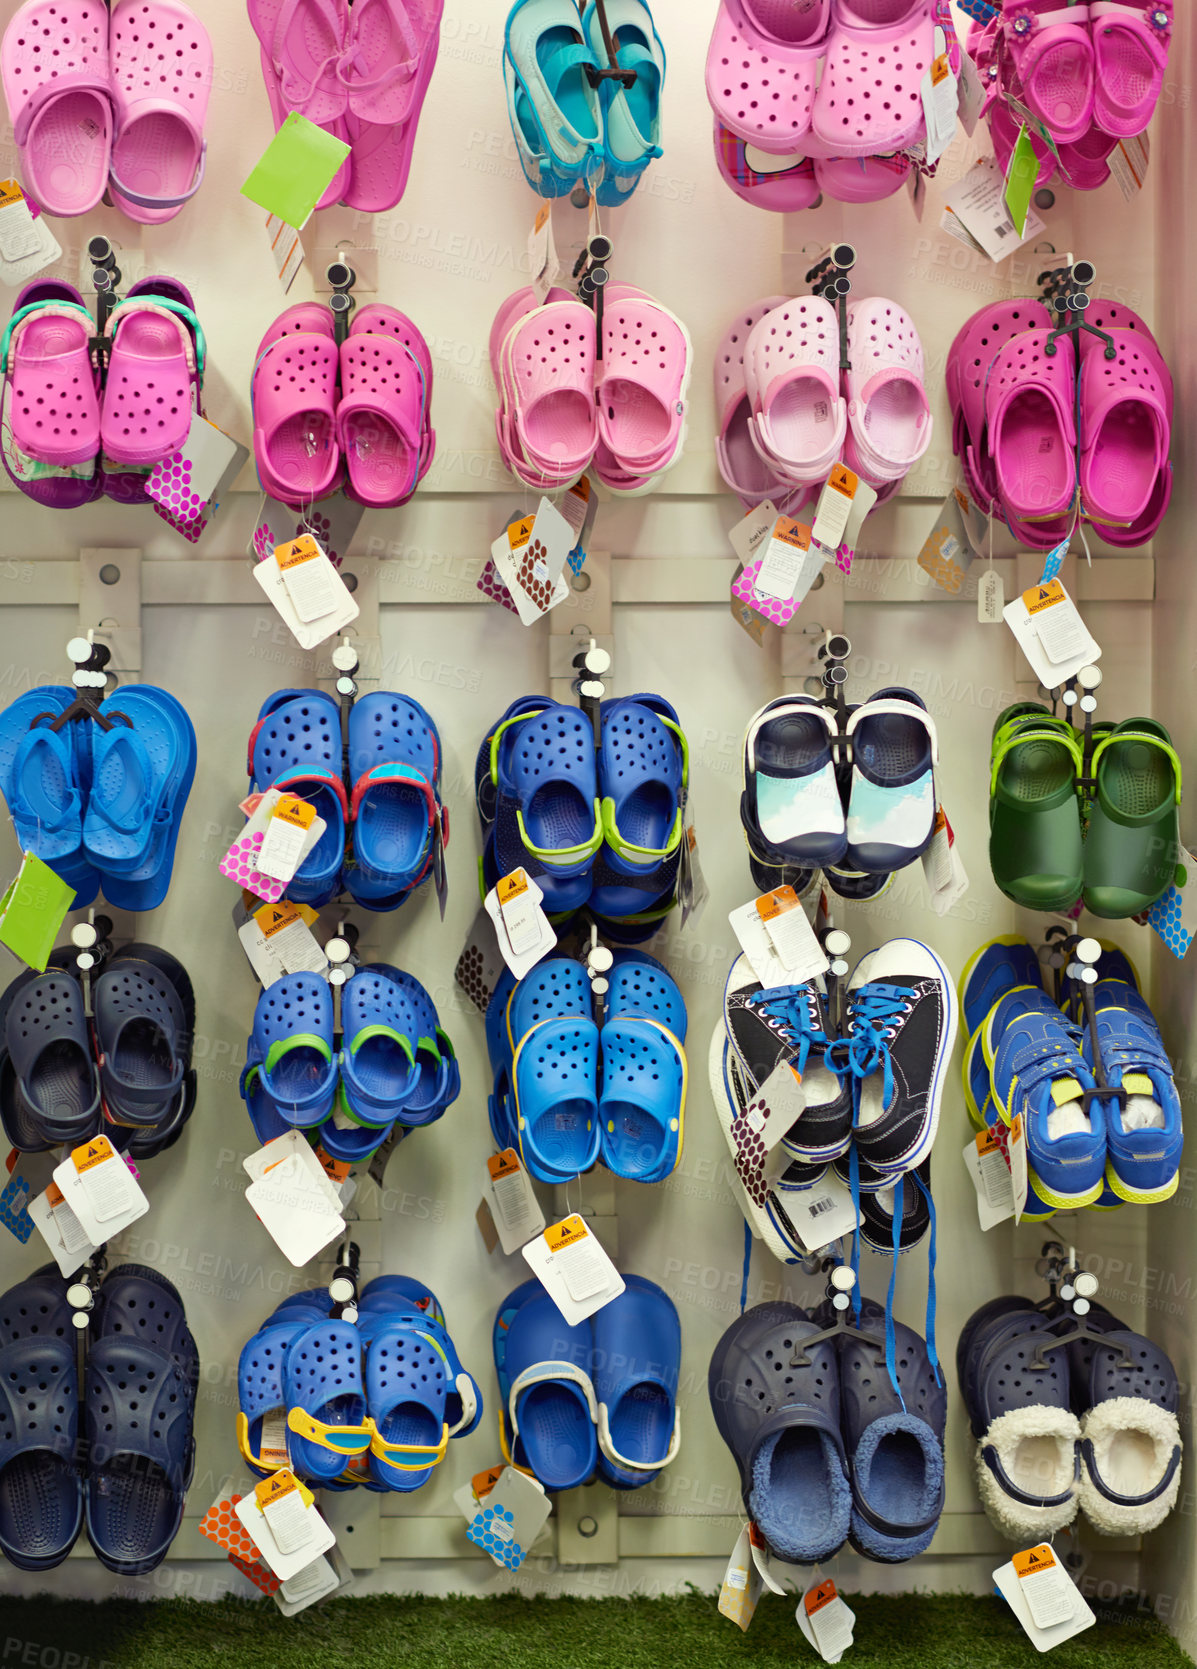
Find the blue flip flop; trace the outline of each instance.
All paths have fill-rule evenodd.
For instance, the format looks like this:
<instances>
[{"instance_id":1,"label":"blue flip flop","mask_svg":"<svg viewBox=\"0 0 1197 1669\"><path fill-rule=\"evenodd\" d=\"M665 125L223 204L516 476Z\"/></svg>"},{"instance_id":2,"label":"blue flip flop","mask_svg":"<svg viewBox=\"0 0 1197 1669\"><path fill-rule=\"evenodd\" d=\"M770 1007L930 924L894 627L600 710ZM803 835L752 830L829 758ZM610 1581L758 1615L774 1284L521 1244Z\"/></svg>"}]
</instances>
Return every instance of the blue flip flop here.
<instances>
[{"instance_id":1,"label":"blue flip flop","mask_svg":"<svg viewBox=\"0 0 1197 1669\"><path fill-rule=\"evenodd\" d=\"M416 1093L421 1081L421 1067L416 1058L416 1040L410 1029L411 1013L402 987L378 965L359 968L342 989L341 1019L344 1042L339 1059L341 1078L340 1108L348 1117L363 1126L389 1127Z\"/></svg>"},{"instance_id":2,"label":"blue flip flop","mask_svg":"<svg viewBox=\"0 0 1197 1669\"><path fill-rule=\"evenodd\" d=\"M397 894L405 897L431 873L435 829L444 823L440 789L442 751L436 725L426 710L409 696L378 690L356 701L349 716L349 777L353 787L349 810L353 825L353 864L345 868L348 888L360 902L378 901Z\"/></svg>"},{"instance_id":3,"label":"blue flip flop","mask_svg":"<svg viewBox=\"0 0 1197 1669\"><path fill-rule=\"evenodd\" d=\"M180 1527L195 1456L193 1423L200 1362L176 1289L163 1277L136 1265L111 1271L102 1286L86 1360L84 1414L88 1451L85 1519L89 1541L103 1565L121 1575L148 1574L162 1562Z\"/></svg>"},{"instance_id":4,"label":"blue flip flop","mask_svg":"<svg viewBox=\"0 0 1197 1669\"><path fill-rule=\"evenodd\" d=\"M602 834L593 728L578 709L547 701L539 712L528 712L521 701L500 723L491 736L491 779L495 791L494 856L500 875L522 867L536 877L543 869L561 881L574 879L575 889L559 888L557 908L579 908L589 894L589 873L602 842Z\"/></svg>"},{"instance_id":5,"label":"blue flip flop","mask_svg":"<svg viewBox=\"0 0 1197 1669\"><path fill-rule=\"evenodd\" d=\"M360 1329L366 1346L365 1377L368 1417L373 1427L369 1450L369 1471L375 1484L393 1492L409 1493L425 1484L446 1454L450 1433L445 1409L450 1367L437 1329L414 1310L406 1314L363 1312Z\"/></svg>"},{"instance_id":6,"label":"blue flip flop","mask_svg":"<svg viewBox=\"0 0 1197 1669\"><path fill-rule=\"evenodd\" d=\"M128 685L115 691L104 704L106 714L126 710L128 696L144 709L148 702L164 722L155 728L166 748L166 727L174 738L169 744L161 797L154 813L154 823L146 859L133 869L110 866L104 870L104 896L113 906L139 913L154 910L164 901L170 884L177 841L183 814L194 778L197 754L194 728L182 704L167 692L156 687ZM85 820L84 849L87 853L87 824Z\"/></svg>"},{"instance_id":7,"label":"blue flip flop","mask_svg":"<svg viewBox=\"0 0 1197 1669\"><path fill-rule=\"evenodd\" d=\"M79 1392L72 1310L65 1300L65 1284L54 1265L47 1265L0 1297L0 1551L22 1571L44 1571L58 1566L71 1550L83 1525L83 1493L76 1462Z\"/></svg>"},{"instance_id":8,"label":"blue flip flop","mask_svg":"<svg viewBox=\"0 0 1197 1669\"><path fill-rule=\"evenodd\" d=\"M83 843L88 858L103 874L129 875L146 865L156 827L180 815L179 788L188 771L187 751L181 749L174 699L152 685L120 686L101 706L105 718L112 720L118 713L130 723L117 720L106 731L94 725L91 738L92 777L83 824ZM190 765L194 768L194 736L192 732Z\"/></svg>"},{"instance_id":9,"label":"blue flip flop","mask_svg":"<svg viewBox=\"0 0 1197 1669\"><path fill-rule=\"evenodd\" d=\"M28 691L0 714L0 783L22 851L29 851L56 868L73 859L82 860L83 820L81 786L77 776L71 724L55 733L48 724L70 705L76 693L62 686L47 686Z\"/></svg>"},{"instance_id":10,"label":"blue flip flop","mask_svg":"<svg viewBox=\"0 0 1197 1669\"><path fill-rule=\"evenodd\" d=\"M604 173L595 195L601 206L618 206L629 199L650 162L661 155L660 107L666 68L665 53L645 0L606 0L609 26L618 43L617 59L620 69L636 71L636 83L628 89L613 81L602 82L600 89L604 115L603 149ZM588 0L583 23L592 49L601 62L606 56L597 6Z\"/></svg>"},{"instance_id":11,"label":"blue flip flop","mask_svg":"<svg viewBox=\"0 0 1197 1669\"><path fill-rule=\"evenodd\" d=\"M44 1137L54 1143L86 1140L97 1129L100 1115L100 1086L90 1042L82 992L74 977L62 970L41 974L19 990L8 1012L5 1027L7 1050L16 1076L18 1091L28 1113Z\"/></svg>"},{"instance_id":12,"label":"blue flip flop","mask_svg":"<svg viewBox=\"0 0 1197 1669\"><path fill-rule=\"evenodd\" d=\"M445 1414L450 1437L469 1435L477 1426L483 1411L482 1395L475 1379L464 1367L448 1330L443 1310L434 1293L423 1283L411 1277L389 1274L374 1278L361 1292L360 1307L363 1311L378 1310L386 1313L397 1304L410 1306L432 1328L445 1354L451 1374L446 1395Z\"/></svg>"},{"instance_id":13,"label":"blue flip flop","mask_svg":"<svg viewBox=\"0 0 1197 1669\"><path fill-rule=\"evenodd\" d=\"M338 1479L351 1458L369 1450L373 1431L368 1415L362 1373L362 1339L355 1325L342 1320L328 1320L312 1327L290 1345L284 1358L283 1381L291 1457L297 1470L314 1483L326 1483Z\"/></svg>"},{"instance_id":14,"label":"blue flip flop","mask_svg":"<svg viewBox=\"0 0 1197 1669\"><path fill-rule=\"evenodd\" d=\"M594 1345L593 1380L597 1404L598 1473L610 1485L627 1490L642 1487L675 1458L680 1441L680 1418L676 1403L681 1354L681 1326L674 1304L659 1286L637 1275L624 1275L625 1291L595 1313L591 1321Z\"/></svg>"},{"instance_id":15,"label":"blue flip flop","mask_svg":"<svg viewBox=\"0 0 1197 1669\"><path fill-rule=\"evenodd\" d=\"M166 1118L184 1083L187 1030L183 1007L176 989L166 974L148 963L123 958L112 961L93 986L93 1013L100 1058L100 1085L110 1117L123 1124L151 1128Z\"/></svg>"},{"instance_id":16,"label":"blue flip flop","mask_svg":"<svg viewBox=\"0 0 1197 1669\"><path fill-rule=\"evenodd\" d=\"M332 1109L338 1077L337 1058L333 1051L334 1009L332 990L325 979L307 971L284 976L259 995L247 1055L247 1068L242 1080L243 1095L255 1070L263 1094L273 1111L287 1124L304 1129L322 1123Z\"/></svg>"},{"instance_id":17,"label":"blue flip flop","mask_svg":"<svg viewBox=\"0 0 1197 1669\"><path fill-rule=\"evenodd\" d=\"M272 787L297 795L312 805L326 826L315 847L305 858L287 889L290 898L318 906L328 902L340 889L349 808L342 772L341 712L332 697L320 691L281 690L266 700L248 741L248 765L252 791L263 791Z\"/></svg>"},{"instance_id":18,"label":"blue flip flop","mask_svg":"<svg viewBox=\"0 0 1197 1669\"><path fill-rule=\"evenodd\" d=\"M676 879L677 861L683 830L683 808L688 780L688 748L672 705L655 695L639 695L602 703L598 770L604 843L598 860L591 902L597 913L619 917L645 909L648 891L655 897ZM632 886L621 877L634 878L640 884Z\"/></svg>"},{"instance_id":19,"label":"blue flip flop","mask_svg":"<svg viewBox=\"0 0 1197 1669\"><path fill-rule=\"evenodd\" d=\"M647 1183L660 1181L674 1170L681 1156L688 1065L682 1044L686 1031L686 1009L676 984L660 964L639 952L621 951L612 970L605 1022L601 1031L602 1089L599 1105L602 1162L617 1175Z\"/></svg>"},{"instance_id":20,"label":"blue flip flop","mask_svg":"<svg viewBox=\"0 0 1197 1669\"><path fill-rule=\"evenodd\" d=\"M833 1341L812 1346L802 1361L802 1341L821 1330L798 1305L782 1301L759 1305L741 1314L726 1331L713 1352L708 1378L709 1395L716 1426L738 1464L744 1505L775 1555L791 1563L821 1563L834 1555L847 1538L851 1524L852 1499L840 1422L840 1375Z\"/></svg>"},{"instance_id":21,"label":"blue flip flop","mask_svg":"<svg viewBox=\"0 0 1197 1669\"><path fill-rule=\"evenodd\" d=\"M506 1461L533 1473L548 1491L574 1488L594 1476L598 1455L596 1431L597 1401L590 1373L594 1344L591 1321L569 1326L538 1280L527 1281L514 1290L498 1311L492 1335L501 1404L501 1448Z\"/></svg>"},{"instance_id":22,"label":"blue flip flop","mask_svg":"<svg viewBox=\"0 0 1197 1669\"><path fill-rule=\"evenodd\" d=\"M886 1563L902 1562L927 1550L944 1506L944 1436L947 1400L942 1377L932 1365L925 1341L906 1325L895 1321L895 1366L893 1383L884 1369L886 1312L878 1305L865 1300L858 1324L876 1339L875 1345L847 1333L840 1341L841 1428L848 1457L853 1499L850 1541L865 1556Z\"/></svg>"},{"instance_id":23,"label":"blue flip flop","mask_svg":"<svg viewBox=\"0 0 1197 1669\"><path fill-rule=\"evenodd\" d=\"M564 196L580 181L585 182L601 170L603 153L601 101L586 72L599 64L587 42L576 0L515 0L505 27L504 71L509 113L518 156L529 184L542 197Z\"/></svg>"}]
</instances>

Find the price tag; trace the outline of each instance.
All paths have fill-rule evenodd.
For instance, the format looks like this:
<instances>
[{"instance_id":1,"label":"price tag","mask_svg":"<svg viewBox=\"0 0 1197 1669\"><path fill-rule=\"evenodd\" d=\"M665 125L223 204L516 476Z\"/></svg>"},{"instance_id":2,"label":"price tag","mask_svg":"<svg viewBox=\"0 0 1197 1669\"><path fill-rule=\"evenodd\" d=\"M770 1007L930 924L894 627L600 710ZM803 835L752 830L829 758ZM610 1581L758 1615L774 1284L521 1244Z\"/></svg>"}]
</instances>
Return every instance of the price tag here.
<instances>
[{"instance_id":1,"label":"price tag","mask_svg":"<svg viewBox=\"0 0 1197 1669\"><path fill-rule=\"evenodd\" d=\"M946 207L941 225L952 235L996 262L1001 261L1043 230L1045 222L1029 207L1023 229L1019 232L1005 199L1006 180L994 159L988 156L979 161L961 181L951 187L946 196Z\"/></svg>"},{"instance_id":2,"label":"price tag","mask_svg":"<svg viewBox=\"0 0 1197 1669\"><path fill-rule=\"evenodd\" d=\"M1101 649L1089 632L1058 577L1045 584L1033 587L1005 607L1004 616L1041 684L1047 689L1057 689L1084 668L1100 659Z\"/></svg>"},{"instance_id":3,"label":"price tag","mask_svg":"<svg viewBox=\"0 0 1197 1669\"><path fill-rule=\"evenodd\" d=\"M284 899L277 903L260 905L250 916L244 899L234 908L233 916L239 939L254 971L265 989L288 973L308 971L326 975L330 964L310 928L318 913L308 906Z\"/></svg>"},{"instance_id":4,"label":"price tag","mask_svg":"<svg viewBox=\"0 0 1197 1669\"><path fill-rule=\"evenodd\" d=\"M533 516L522 517L510 524L505 532L491 545L491 557L499 577L511 597L523 624L532 624L571 595L563 576L564 566L574 546L574 533L570 523L545 496Z\"/></svg>"},{"instance_id":5,"label":"price tag","mask_svg":"<svg viewBox=\"0 0 1197 1669\"><path fill-rule=\"evenodd\" d=\"M981 578L978 585L978 620L984 624L996 624L1002 619L1004 604L1004 584L1000 573L991 567Z\"/></svg>"},{"instance_id":6,"label":"price tag","mask_svg":"<svg viewBox=\"0 0 1197 1669\"><path fill-rule=\"evenodd\" d=\"M96 1219L102 1224L123 1215L140 1202L148 1209L148 1204L123 1158L114 1150L108 1137L102 1135L72 1151L71 1161L82 1184Z\"/></svg>"},{"instance_id":7,"label":"price tag","mask_svg":"<svg viewBox=\"0 0 1197 1669\"><path fill-rule=\"evenodd\" d=\"M740 562L746 566L756 559L766 538L778 522L778 511L772 501L767 500L758 506L749 509L728 533L729 541Z\"/></svg>"},{"instance_id":8,"label":"price tag","mask_svg":"<svg viewBox=\"0 0 1197 1669\"><path fill-rule=\"evenodd\" d=\"M550 1515L551 1503L537 1480L511 1466L503 1466L497 1479L467 1526L466 1537L484 1549L498 1566L509 1570L518 1569Z\"/></svg>"},{"instance_id":9,"label":"price tag","mask_svg":"<svg viewBox=\"0 0 1197 1669\"><path fill-rule=\"evenodd\" d=\"M959 595L965 577L974 559L965 521L969 499L959 488L947 495L935 527L928 536L917 559L918 565L931 576L936 585L952 595Z\"/></svg>"},{"instance_id":10,"label":"price tag","mask_svg":"<svg viewBox=\"0 0 1197 1669\"><path fill-rule=\"evenodd\" d=\"M521 868L500 879L486 896L483 906L495 925L499 951L515 977L520 978L557 944L556 934L542 908L543 893L535 881Z\"/></svg>"},{"instance_id":11,"label":"price tag","mask_svg":"<svg viewBox=\"0 0 1197 1669\"><path fill-rule=\"evenodd\" d=\"M26 281L36 273L61 258L62 250L43 216L34 217L19 183L13 178L0 183L0 281L9 286L15 286Z\"/></svg>"},{"instance_id":12,"label":"price tag","mask_svg":"<svg viewBox=\"0 0 1197 1669\"><path fill-rule=\"evenodd\" d=\"M853 1233L857 1226L857 1214L849 1187L829 1168L824 1177L809 1189L801 1192L787 1192L785 1196L785 1210L804 1248L809 1251L819 1250L845 1235Z\"/></svg>"},{"instance_id":13,"label":"price tag","mask_svg":"<svg viewBox=\"0 0 1197 1669\"><path fill-rule=\"evenodd\" d=\"M568 1325L577 1325L625 1290L625 1283L606 1252L580 1216L574 1214L547 1228L522 1248L522 1254L532 1270L557 1305Z\"/></svg>"},{"instance_id":14,"label":"price tag","mask_svg":"<svg viewBox=\"0 0 1197 1669\"><path fill-rule=\"evenodd\" d=\"M921 82L921 93L926 129L926 164L933 165L943 155L955 136L959 100L957 80L951 69L942 28L935 29L935 49L937 54Z\"/></svg>"},{"instance_id":15,"label":"price tag","mask_svg":"<svg viewBox=\"0 0 1197 1669\"><path fill-rule=\"evenodd\" d=\"M1046 1543L1019 1553L993 1573L993 1580L1033 1645L1041 1652L1048 1651L1093 1625L1096 1619L1092 1610L1073 1584Z\"/></svg>"},{"instance_id":16,"label":"price tag","mask_svg":"<svg viewBox=\"0 0 1197 1669\"><path fill-rule=\"evenodd\" d=\"M514 1149L509 1148L487 1160L487 1179L484 1189L484 1197L490 1207L493 1220L504 1254L512 1254L545 1228L545 1219L529 1178Z\"/></svg>"},{"instance_id":17,"label":"price tag","mask_svg":"<svg viewBox=\"0 0 1197 1669\"><path fill-rule=\"evenodd\" d=\"M766 1153L772 1152L800 1119L807 1105L801 1075L788 1061L783 1060L769 1073L746 1110L744 1121L762 1143Z\"/></svg>"},{"instance_id":18,"label":"price tag","mask_svg":"<svg viewBox=\"0 0 1197 1669\"><path fill-rule=\"evenodd\" d=\"M832 555L837 551L842 541L859 485L857 475L839 462L833 469L820 494L812 534L813 542Z\"/></svg>"},{"instance_id":19,"label":"price tag","mask_svg":"<svg viewBox=\"0 0 1197 1669\"><path fill-rule=\"evenodd\" d=\"M73 1274L98 1247L101 1241L92 1241L83 1229L78 1218L65 1200L61 1190L54 1182L50 1182L44 1191L29 1202L28 1211L31 1219L40 1232L63 1275Z\"/></svg>"},{"instance_id":20,"label":"price tag","mask_svg":"<svg viewBox=\"0 0 1197 1669\"><path fill-rule=\"evenodd\" d=\"M257 561L252 570L254 579L301 648L311 650L359 617L360 609L326 554L316 548L323 559L320 564L301 558L284 573L277 556L277 550L288 552L308 538L313 546L317 542L308 535L276 547L276 557ZM322 586L332 600L328 610L309 620L302 619L291 589L297 585L308 590L301 592L310 603ZM305 568L319 566L322 576L294 577Z\"/></svg>"},{"instance_id":21,"label":"price tag","mask_svg":"<svg viewBox=\"0 0 1197 1669\"><path fill-rule=\"evenodd\" d=\"M275 805L267 825L262 845L257 854L257 867L259 871L285 884L293 879L302 859L309 833L317 819L314 806L292 795L283 795Z\"/></svg>"},{"instance_id":22,"label":"price tag","mask_svg":"<svg viewBox=\"0 0 1197 1669\"><path fill-rule=\"evenodd\" d=\"M979 1225L983 1233L1001 1223L1014 1217L1014 1194L1010 1169L997 1136L992 1130L979 1132L964 1150L965 1164L976 1190Z\"/></svg>"},{"instance_id":23,"label":"price tag","mask_svg":"<svg viewBox=\"0 0 1197 1669\"><path fill-rule=\"evenodd\" d=\"M544 201L538 210L528 241L529 269L532 275L531 284L539 304L543 305L559 273L559 260L556 252L550 202Z\"/></svg>"}]
</instances>

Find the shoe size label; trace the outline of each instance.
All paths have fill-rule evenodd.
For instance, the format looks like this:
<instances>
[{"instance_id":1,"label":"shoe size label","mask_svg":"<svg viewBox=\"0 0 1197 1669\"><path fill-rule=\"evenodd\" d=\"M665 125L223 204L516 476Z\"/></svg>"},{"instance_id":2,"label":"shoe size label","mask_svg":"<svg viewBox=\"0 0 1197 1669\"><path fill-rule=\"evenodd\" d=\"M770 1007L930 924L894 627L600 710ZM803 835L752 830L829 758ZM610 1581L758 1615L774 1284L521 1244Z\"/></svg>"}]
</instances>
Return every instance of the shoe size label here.
<instances>
[{"instance_id":1,"label":"shoe size label","mask_svg":"<svg viewBox=\"0 0 1197 1669\"><path fill-rule=\"evenodd\" d=\"M504 1254L513 1254L545 1229L545 1219L528 1175L514 1149L508 1148L487 1159L487 1177L484 1184L483 1197L489 1208Z\"/></svg>"},{"instance_id":2,"label":"shoe size label","mask_svg":"<svg viewBox=\"0 0 1197 1669\"><path fill-rule=\"evenodd\" d=\"M546 1228L521 1249L523 1256L569 1325L576 1325L591 1316L625 1290L625 1283L605 1250L580 1216L574 1214Z\"/></svg>"}]
</instances>

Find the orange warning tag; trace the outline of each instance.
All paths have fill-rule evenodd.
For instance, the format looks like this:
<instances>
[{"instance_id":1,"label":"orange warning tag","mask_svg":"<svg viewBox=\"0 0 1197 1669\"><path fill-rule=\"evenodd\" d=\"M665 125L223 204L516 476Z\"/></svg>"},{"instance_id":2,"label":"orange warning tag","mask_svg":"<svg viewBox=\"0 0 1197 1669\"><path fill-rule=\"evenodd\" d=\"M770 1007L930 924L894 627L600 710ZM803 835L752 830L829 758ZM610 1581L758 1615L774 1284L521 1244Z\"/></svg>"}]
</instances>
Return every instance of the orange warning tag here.
<instances>
[{"instance_id":1,"label":"orange warning tag","mask_svg":"<svg viewBox=\"0 0 1197 1669\"><path fill-rule=\"evenodd\" d=\"M501 906L528 891L528 882L525 870L517 869L499 880L496 890L498 901Z\"/></svg>"},{"instance_id":2,"label":"orange warning tag","mask_svg":"<svg viewBox=\"0 0 1197 1669\"><path fill-rule=\"evenodd\" d=\"M761 920L766 922L798 906L800 901L793 886L786 885L756 899L756 907Z\"/></svg>"},{"instance_id":3,"label":"orange warning tag","mask_svg":"<svg viewBox=\"0 0 1197 1669\"><path fill-rule=\"evenodd\" d=\"M108 1137L101 1135L73 1150L71 1156L77 1172L81 1175L116 1156Z\"/></svg>"},{"instance_id":4,"label":"orange warning tag","mask_svg":"<svg viewBox=\"0 0 1197 1669\"><path fill-rule=\"evenodd\" d=\"M304 534L297 539L275 547L275 555L280 570L285 571L302 563L319 557L324 554L312 535Z\"/></svg>"},{"instance_id":5,"label":"orange warning tag","mask_svg":"<svg viewBox=\"0 0 1197 1669\"><path fill-rule=\"evenodd\" d=\"M1045 584L1033 587L1023 593L1023 600L1028 612L1032 617L1066 600L1066 594L1059 579L1053 579Z\"/></svg>"},{"instance_id":6,"label":"orange warning tag","mask_svg":"<svg viewBox=\"0 0 1197 1669\"><path fill-rule=\"evenodd\" d=\"M975 1138L975 1144L978 1155L983 1158L1000 1149L1001 1145L992 1130L988 1129L982 1132L978 1132Z\"/></svg>"},{"instance_id":7,"label":"orange warning tag","mask_svg":"<svg viewBox=\"0 0 1197 1669\"><path fill-rule=\"evenodd\" d=\"M510 1175L516 1174L520 1168L520 1163L514 1149L508 1148L498 1154L488 1157L487 1164L490 1177L493 1182L497 1182Z\"/></svg>"},{"instance_id":8,"label":"orange warning tag","mask_svg":"<svg viewBox=\"0 0 1197 1669\"><path fill-rule=\"evenodd\" d=\"M1056 1561L1050 1546L1045 1543L1033 1548L1013 1554L1011 1562L1019 1579L1038 1574L1055 1567Z\"/></svg>"},{"instance_id":9,"label":"orange warning tag","mask_svg":"<svg viewBox=\"0 0 1197 1669\"><path fill-rule=\"evenodd\" d=\"M303 830L309 829L316 818L316 810L313 805L292 795L284 795L279 801L272 814L272 819L278 819Z\"/></svg>"},{"instance_id":10,"label":"orange warning tag","mask_svg":"<svg viewBox=\"0 0 1197 1669\"><path fill-rule=\"evenodd\" d=\"M509 525L507 532L510 547L513 551L523 546L530 539L535 522L535 516L526 516Z\"/></svg>"},{"instance_id":11,"label":"orange warning tag","mask_svg":"<svg viewBox=\"0 0 1197 1669\"><path fill-rule=\"evenodd\" d=\"M811 528L805 524L783 517L778 517L770 538L805 552L810 548L812 533Z\"/></svg>"},{"instance_id":12,"label":"orange warning tag","mask_svg":"<svg viewBox=\"0 0 1197 1669\"><path fill-rule=\"evenodd\" d=\"M587 1237L589 1232L580 1216L573 1214L560 1222L547 1227L544 1232L544 1238L551 1252L556 1253L578 1243Z\"/></svg>"},{"instance_id":13,"label":"orange warning tag","mask_svg":"<svg viewBox=\"0 0 1197 1669\"><path fill-rule=\"evenodd\" d=\"M0 182L0 209L24 199L24 194L18 182L12 178Z\"/></svg>"},{"instance_id":14,"label":"orange warning tag","mask_svg":"<svg viewBox=\"0 0 1197 1669\"><path fill-rule=\"evenodd\" d=\"M474 1475L471 1479L471 1487L476 1498L481 1501L492 1491L502 1472L506 1469L504 1463L499 1463Z\"/></svg>"},{"instance_id":15,"label":"orange warning tag","mask_svg":"<svg viewBox=\"0 0 1197 1669\"><path fill-rule=\"evenodd\" d=\"M939 85L948 77L950 71L949 60L947 54L942 54L933 61L930 73L933 88Z\"/></svg>"},{"instance_id":16,"label":"orange warning tag","mask_svg":"<svg viewBox=\"0 0 1197 1669\"><path fill-rule=\"evenodd\" d=\"M809 1617L836 1599L837 1589L834 1580L828 1578L804 1594L804 1605L806 1613Z\"/></svg>"},{"instance_id":17,"label":"orange warning tag","mask_svg":"<svg viewBox=\"0 0 1197 1669\"><path fill-rule=\"evenodd\" d=\"M312 1505L314 1498L292 1471L286 1468L282 1468L254 1486L254 1494L258 1505L263 1511L275 1502L298 1490L306 1505Z\"/></svg>"},{"instance_id":18,"label":"orange warning tag","mask_svg":"<svg viewBox=\"0 0 1197 1669\"><path fill-rule=\"evenodd\" d=\"M826 485L850 499L854 498L858 484L858 477L841 463L836 463L830 474Z\"/></svg>"}]
</instances>

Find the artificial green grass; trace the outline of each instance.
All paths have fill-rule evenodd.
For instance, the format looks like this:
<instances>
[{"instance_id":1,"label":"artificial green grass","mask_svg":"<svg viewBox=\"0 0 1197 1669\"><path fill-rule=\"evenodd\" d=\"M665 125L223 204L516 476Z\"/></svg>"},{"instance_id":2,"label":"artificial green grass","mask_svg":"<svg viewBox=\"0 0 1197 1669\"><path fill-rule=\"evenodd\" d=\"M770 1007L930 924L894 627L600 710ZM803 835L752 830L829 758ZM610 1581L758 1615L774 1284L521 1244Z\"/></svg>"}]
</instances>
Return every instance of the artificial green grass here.
<instances>
[{"instance_id":1,"label":"artificial green grass","mask_svg":"<svg viewBox=\"0 0 1197 1669\"><path fill-rule=\"evenodd\" d=\"M286 1621L270 1601L65 1601L50 1596L0 1600L0 1669L210 1669L214 1659L239 1669L380 1669L409 1664L424 1669L721 1669L725 1665L786 1669L818 1662L794 1623L792 1603L765 1594L746 1635L717 1613L714 1596L694 1594L660 1599L572 1599L376 1597L339 1600ZM999 1598L917 1595L850 1597L857 1616L854 1647L845 1661L857 1669L1029 1669L1041 1660ZM1192 1663L1162 1626L1141 1612L1102 1605L1096 1626L1051 1653L1051 1669L1170 1669Z\"/></svg>"}]
</instances>

